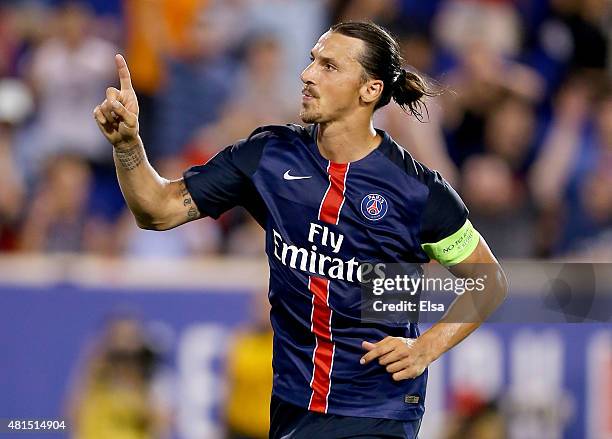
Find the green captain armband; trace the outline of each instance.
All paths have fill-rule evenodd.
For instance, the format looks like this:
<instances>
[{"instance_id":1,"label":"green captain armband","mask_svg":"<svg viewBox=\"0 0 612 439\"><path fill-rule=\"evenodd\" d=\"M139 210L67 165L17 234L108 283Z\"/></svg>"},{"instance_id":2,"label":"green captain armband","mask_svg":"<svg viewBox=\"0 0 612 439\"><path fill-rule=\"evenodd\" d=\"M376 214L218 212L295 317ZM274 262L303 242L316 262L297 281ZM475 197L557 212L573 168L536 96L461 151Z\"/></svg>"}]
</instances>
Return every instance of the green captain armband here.
<instances>
[{"instance_id":1,"label":"green captain armband","mask_svg":"<svg viewBox=\"0 0 612 439\"><path fill-rule=\"evenodd\" d=\"M453 234L435 243L426 243L421 245L423 249L431 259L436 259L441 265L448 266L458 264L470 255L478 245L480 236L478 232L468 219L463 226Z\"/></svg>"}]
</instances>

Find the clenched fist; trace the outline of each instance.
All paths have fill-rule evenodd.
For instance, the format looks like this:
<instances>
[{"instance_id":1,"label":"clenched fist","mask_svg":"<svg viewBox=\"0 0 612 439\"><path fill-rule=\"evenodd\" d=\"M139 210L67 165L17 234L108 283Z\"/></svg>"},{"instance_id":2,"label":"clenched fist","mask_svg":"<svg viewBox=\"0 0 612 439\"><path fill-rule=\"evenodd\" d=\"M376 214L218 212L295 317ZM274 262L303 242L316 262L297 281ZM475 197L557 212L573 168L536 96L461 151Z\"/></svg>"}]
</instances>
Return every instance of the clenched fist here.
<instances>
[{"instance_id":1,"label":"clenched fist","mask_svg":"<svg viewBox=\"0 0 612 439\"><path fill-rule=\"evenodd\" d=\"M126 61L121 55L117 54L115 60L120 81L120 91L113 87L109 87L106 91L106 99L99 105L95 108L93 113L96 121L100 129L109 142L114 146L119 148L130 145L137 141L139 129L138 124L138 117L139 109L136 95L131 83L130 74Z\"/></svg>"}]
</instances>

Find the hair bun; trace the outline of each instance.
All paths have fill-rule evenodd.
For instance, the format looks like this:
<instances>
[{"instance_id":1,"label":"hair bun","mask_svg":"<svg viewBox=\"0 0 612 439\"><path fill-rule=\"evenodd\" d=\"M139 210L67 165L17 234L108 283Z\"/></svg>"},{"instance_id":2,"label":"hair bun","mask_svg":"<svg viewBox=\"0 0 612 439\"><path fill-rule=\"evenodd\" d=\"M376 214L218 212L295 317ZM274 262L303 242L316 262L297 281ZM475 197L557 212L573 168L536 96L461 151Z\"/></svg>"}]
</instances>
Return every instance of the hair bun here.
<instances>
[{"instance_id":1,"label":"hair bun","mask_svg":"<svg viewBox=\"0 0 612 439\"><path fill-rule=\"evenodd\" d=\"M401 68L399 73L394 81L394 84L403 84L407 78L408 72L406 69L402 68Z\"/></svg>"},{"instance_id":2,"label":"hair bun","mask_svg":"<svg viewBox=\"0 0 612 439\"><path fill-rule=\"evenodd\" d=\"M422 100L425 96L435 96L439 94L428 89L427 81L417 74L402 68L399 74L393 83L393 91L392 96L396 103L401 106L404 110L409 112L420 121L423 121L423 110L427 111L425 104Z\"/></svg>"},{"instance_id":3,"label":"hair bun","mask_svg":"<svg viewBox=\"0 0 612 439\"><path fill-rule=\"evenodd\" d=\"M403 68L402 67L399 73L392 83L393 93L392 91L392 96L397 96L401 94L404 87L406 83L408 75L408 72Z\"/></svg>"}]
</instances>

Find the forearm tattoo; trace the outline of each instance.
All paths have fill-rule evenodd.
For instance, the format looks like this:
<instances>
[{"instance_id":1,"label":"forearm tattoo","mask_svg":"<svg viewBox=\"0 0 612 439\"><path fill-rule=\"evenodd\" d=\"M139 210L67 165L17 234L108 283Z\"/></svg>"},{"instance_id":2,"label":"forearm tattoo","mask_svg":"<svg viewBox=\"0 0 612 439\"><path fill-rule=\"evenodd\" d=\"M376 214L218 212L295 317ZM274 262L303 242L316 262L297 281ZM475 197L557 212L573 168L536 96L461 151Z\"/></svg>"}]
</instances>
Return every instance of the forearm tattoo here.
<instances>
[{"instance_id":1,"label":"forearm tattoo","mask_svg":"<svg viewBox=\"0 0 612 439\"><path fill-rule=\"evenodd\" d=\"M183 206L188 209L187 212L187 216L188 220L193 220L197 218L199 214L199 211L193 201L184 181L182 179L179 183L179 193L183 200Z\"/></svg>"},{"instance_id":2,"label":"forearm tattoo","mask_svg":"<svg viewBox=\"0 0 612 439\"><path fill-rule=\"evenodd\" d=\"M145 160L144 151L139 142L133 145L123 149L115 149L115 154L118 160L121 165L125 170L130 171L136 169Z\"/></svg>"}]
</instances>

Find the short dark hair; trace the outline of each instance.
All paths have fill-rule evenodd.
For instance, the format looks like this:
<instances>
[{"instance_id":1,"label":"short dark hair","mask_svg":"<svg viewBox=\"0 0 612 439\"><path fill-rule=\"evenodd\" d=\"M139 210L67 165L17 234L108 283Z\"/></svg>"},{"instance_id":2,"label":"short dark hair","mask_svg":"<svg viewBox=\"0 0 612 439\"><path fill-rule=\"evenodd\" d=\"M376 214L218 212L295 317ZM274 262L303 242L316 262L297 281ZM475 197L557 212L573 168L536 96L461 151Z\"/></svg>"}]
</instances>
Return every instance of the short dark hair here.
<instances>
[{"instance_id":1,"label":"short dark hair","mask_svg":"<svg viewBox=\"0 0 612 439\"><path fill-rule=\"evenodd\" d=\"M428 112L423 98L441 95L440 91L433 89L423 75L412 69L407 70L403 68L403 59L401 55L399 43L386 29L372 22L343 22L332 26L329 31L364 41L366 47L359 61L364 69L367 76L384 81L382 96L375 105L374 110L386 106L392 98L404 111L411 114L420 121L423 121L423 111Z\"/></svg>"}]
</instances>

